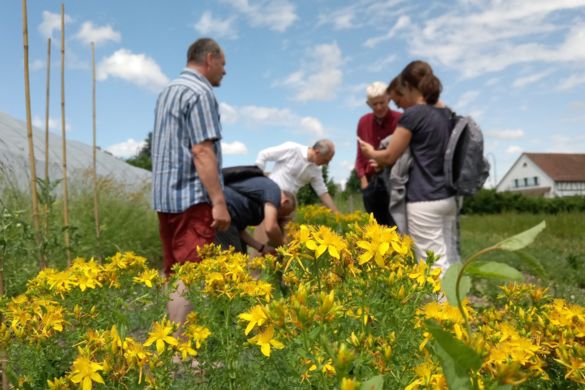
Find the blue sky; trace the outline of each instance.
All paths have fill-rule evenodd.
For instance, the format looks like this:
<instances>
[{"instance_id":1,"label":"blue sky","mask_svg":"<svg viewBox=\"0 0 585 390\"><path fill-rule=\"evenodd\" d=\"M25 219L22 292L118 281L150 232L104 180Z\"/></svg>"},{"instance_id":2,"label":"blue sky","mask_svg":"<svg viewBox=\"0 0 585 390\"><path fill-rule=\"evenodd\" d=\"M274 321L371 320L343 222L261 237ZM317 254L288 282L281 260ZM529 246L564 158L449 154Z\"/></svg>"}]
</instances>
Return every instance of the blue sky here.
<instances>
[{"instance_id":1,"label":"blue sky","mask_svg":"<svg viewBox=\"0 0 585 390\"><path fill-rule=\"evenodd\" d=\"M97 143L116 155L126 157L134 153L152 128L155 101L161 88L184 68L187 46L200 36L213 36L225 50L227 74L216 93L221 105L224 130L224 166L253 163L260 149L291 140L307 145L324 136L336 142L337 154L329 167L331 174L338 183L348 178L356 153L355 134L358 118L369 110L365 103L365 87L372 81L390 81L411 59L429 60L444 87L442 99L459 113L472 115L484 130L489 160L495 162L498 181L522 152L585 152L585 0L460 0L456 1L370 0L336 1L243 0L193 1L84 0L64 1L66 18L65 79L67 138L92 144L91 40L96 43L97 85ZM50 116L51 130L60 134L60 2L49 0L28 0L28 13L33 122L44 129L47 38L52 37ZM0 110L20 119L25 119L21 1L11 0L0 4L1 53L0 70Z\"/></svg>"}]
</instances>

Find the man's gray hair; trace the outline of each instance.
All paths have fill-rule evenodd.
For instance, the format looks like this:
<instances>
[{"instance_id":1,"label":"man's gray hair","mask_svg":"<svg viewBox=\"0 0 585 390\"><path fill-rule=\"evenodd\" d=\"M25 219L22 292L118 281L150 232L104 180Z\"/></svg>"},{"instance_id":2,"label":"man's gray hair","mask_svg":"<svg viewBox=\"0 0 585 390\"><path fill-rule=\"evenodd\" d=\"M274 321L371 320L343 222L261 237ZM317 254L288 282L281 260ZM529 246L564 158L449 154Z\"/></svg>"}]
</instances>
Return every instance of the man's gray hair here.
<instances>
[{"instance_id":1,"label":"man's gray hair","mask_svg":"<svg viewBox=\"0 0 585 390\"><path fill-rule=\"evenodd\" d=\"M386 95L387 85L387 84L380 81L378 81L371 83L366 89L367 99L369 100L377 97Z\"/></svg>"},{"instance_id":2,"label":"man's gray hair","mask_svg":"<svg viewBox=\"0 0 585 390\"><path fill-rule=\"evenodd\" d=\"M285 196L287 198L291 201L291 207L292 211L296 210L297 204L297 200L295 194L287 190L282 190L282 192Z\"/></svg>"},{"instance_id":3,"label":"man's gray hair","mask_svg":"<svg viewBox=\"0 0 585 390\"><path fill-rule=\"evenodd\" d=\"M331 140L327 139L322 139L320 140L319 140L314 144L312 148L319 151L321 155L322 154L325 155L331 151L332 149L333 143Z\"/></svg>"},{"instance_id":4,"label":"man's gray hair","mask_svg":"<svg viewBox=\"0 0 585 390\"><path fill-rule=\"evenodd\" d=\"M187 54L187 62L188 64L192 62L198 64L202 64L205 60L206 56L210 53L214 56L219 56L222 52L221 48L218 43L214 40L210 38L201 38L196 41L190 45Z\"/></svg>"}]
</instances>

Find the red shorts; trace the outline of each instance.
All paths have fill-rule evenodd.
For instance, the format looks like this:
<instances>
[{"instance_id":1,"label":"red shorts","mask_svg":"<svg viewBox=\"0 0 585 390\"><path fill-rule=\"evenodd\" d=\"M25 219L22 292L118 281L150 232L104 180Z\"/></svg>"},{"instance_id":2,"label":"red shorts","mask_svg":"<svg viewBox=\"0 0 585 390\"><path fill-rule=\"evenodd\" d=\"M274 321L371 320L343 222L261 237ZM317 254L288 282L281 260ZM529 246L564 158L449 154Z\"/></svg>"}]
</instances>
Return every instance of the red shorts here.
<instances>
[{"instance_id":1,"label":"red shorts","mask_svg":"<svg viewBox=\"0 0 585 390\"><path fill-rule=\"evenodd\" d=\"M164 261L164 271L167 276L172 273L171 267L177 263L181 264L187 261L194 262L201 262L198 252L198 248L208 244L213 243L215 236L215 231L211 226L213 221L212 212L212 208L210 204L203 203L192 206L181 213L166 213L158 212L160 237L163 245Z\"/></svg>"}]
</instances>

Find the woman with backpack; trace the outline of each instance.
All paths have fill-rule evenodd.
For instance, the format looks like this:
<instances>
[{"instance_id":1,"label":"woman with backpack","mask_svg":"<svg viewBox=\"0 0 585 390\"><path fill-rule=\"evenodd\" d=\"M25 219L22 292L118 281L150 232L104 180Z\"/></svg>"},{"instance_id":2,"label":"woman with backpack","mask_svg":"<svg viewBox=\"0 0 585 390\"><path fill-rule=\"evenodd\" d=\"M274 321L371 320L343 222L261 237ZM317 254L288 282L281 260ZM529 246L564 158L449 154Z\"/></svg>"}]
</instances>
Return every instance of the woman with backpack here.
<instances>
[{"instance_id":1,"label":"woman with backpack","mask_svg":"<svg viewBox=\"0 0 585 390\"><path fill-rule=\"evenodd\" d=\"M405 110L388 146L383 150L375 150L371 145L359 140L362 153L380 164L392 166L408 147L413 158L406 187L407 217L409 234L414 238L416 257L426 259L426 251L432 251L438 259L434 264L445 272L452 263L459 262L457 218L457 203L454 190L446 184L444 168L444 157L453 123L451 111L438 103L442 87L440 80L434 75L431 66L423 61L413 61L405 67L398 77L400 95L400 106ZM395 82L391 92L397 93Z\"/></svg>"}]
</instances>

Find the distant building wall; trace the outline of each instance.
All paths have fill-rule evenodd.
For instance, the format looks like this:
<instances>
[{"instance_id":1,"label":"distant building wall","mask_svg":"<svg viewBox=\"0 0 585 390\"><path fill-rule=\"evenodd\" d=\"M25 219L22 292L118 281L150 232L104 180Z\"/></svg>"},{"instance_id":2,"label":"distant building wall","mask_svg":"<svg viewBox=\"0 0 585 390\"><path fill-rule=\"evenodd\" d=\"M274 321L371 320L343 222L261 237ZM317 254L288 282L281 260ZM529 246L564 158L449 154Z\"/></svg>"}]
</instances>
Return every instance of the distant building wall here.
<instances>
[{"instance_id":1,"label":"distant building wall","mask_svg":"<svg viewBox=\"0 0 585 390\"><path fill-rule=\"evenodd\" d=\"M555 196L554 192L555 182L547 175L526 156L522 155L510 169L503 179L498 184L496 188L496 192L515 191L519 191L528 194L549 197Z\"/></svg>"}]
</instances>

